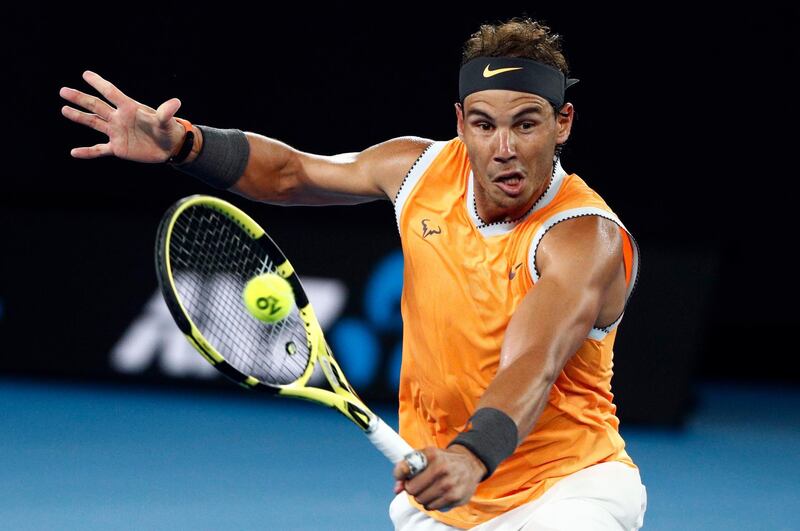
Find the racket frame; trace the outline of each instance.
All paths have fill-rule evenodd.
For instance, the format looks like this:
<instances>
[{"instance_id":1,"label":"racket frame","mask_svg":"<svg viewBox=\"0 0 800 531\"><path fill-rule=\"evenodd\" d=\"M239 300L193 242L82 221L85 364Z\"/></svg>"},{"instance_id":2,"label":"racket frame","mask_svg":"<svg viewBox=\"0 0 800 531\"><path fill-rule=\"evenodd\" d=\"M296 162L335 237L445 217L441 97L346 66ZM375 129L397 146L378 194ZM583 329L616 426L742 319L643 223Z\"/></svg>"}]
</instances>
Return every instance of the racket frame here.
<instances>
[{"instance_id":1,"label":"racket frame","mask_svg":"<svg viewBox=\"0 0 800 531\"><path fill-rule=\"evenodd\" d=\"M169 310L181 331L200 354L211 364L231 380L245 388L312 401L336 409L368 434L378 435L385 427L393 432L388 426L363 403L345 377L343 372L334 358L324 336L312 306L293 267L280 249L259 224L244 212L226 201L212 196L194 195L182 199L173 205L162 218L156 240L156 268L159 285ZM286 384L271 384L237 370L205 339L199 329L192 321L178 296L169 259L169 249L172 231L176 221L185 210L198 206L203 206L218 212L236 223L257 243L261 246L276 265L276 272L291 284L300 317L304 324L310 353L307 365L302 375L293 382ZM306 385L318 364L334 392ZM372 440L378 446L380 441Z\"/></svg>"}]
</instances>

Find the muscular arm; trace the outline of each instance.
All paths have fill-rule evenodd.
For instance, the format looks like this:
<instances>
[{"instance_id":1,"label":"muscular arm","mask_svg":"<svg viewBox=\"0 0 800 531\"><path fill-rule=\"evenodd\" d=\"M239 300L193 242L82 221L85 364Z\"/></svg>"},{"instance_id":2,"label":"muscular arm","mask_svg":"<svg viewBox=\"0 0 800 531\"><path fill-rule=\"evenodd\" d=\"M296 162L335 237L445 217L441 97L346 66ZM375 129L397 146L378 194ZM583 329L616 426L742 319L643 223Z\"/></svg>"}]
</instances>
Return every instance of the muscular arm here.
<instances>
[{"instance_id":1,"label":"muscular arm","mask_svg":"<svg viewBox=\"0 0 800 531\"><path fill-rule=\"evenodd\" d=\"M358 153L348 153L331 156L324 156L305 153L276 140L252 133L246 133L250 148L250 156L244 174L234 186L232 191L255 200L286 205L311 205L354 204L384 198L393 198L410 168L431 141L416 137L400 137L378 144Z\"/></svg>"},{"instance_id":2,"label":"muscular arm","mask_svg":"<svg viewBox=\"0 0 800 531\"><path fill-rule=\"evenodd\" d=\"M520 441L530 433L546 404L551 387L567 362L586 338L606 305L621 309L624 305L618 289L612 289L620 274L624 275L621 238L616 224L600 217L590 216L562 222L549 231L541 243L536 255L540 278L533 289L525 296L512 317L505 333L498 372L476 407L492 407L507 413L517 424Z\"/></svg>"},{"instance_id":3,"label":"muscular arm","mask_svg":"<svg viewBox=\"0 0 800 531\"><path fill-rule=\"evenodd\" d=\"M301 152L281 142L253 133L246 133L249 155L244 172L232 189L236 193L260 201L290 205L350 204L395 196L406 174L419 156L432 142L418 137L400 137L373 146L359 153L323 156ZM87 109L89 113L64 105L62 112L68 119L96 130L108 136L108 142L92 146L72 149L71 154L74 158L90 159L112 155L127 160L150 163L163 163L178 152L186 137L185 128L174 118L182 103L174 97L155 109L134 100L96 73L86 70L82 76L104 99L67 87L61 87L60 96L72 104ZM201 128L194 128L194 141L190 152L181 164L188 173L192 173L189 164L197 159L205 142Z\"/></svg>"}]
</instances>

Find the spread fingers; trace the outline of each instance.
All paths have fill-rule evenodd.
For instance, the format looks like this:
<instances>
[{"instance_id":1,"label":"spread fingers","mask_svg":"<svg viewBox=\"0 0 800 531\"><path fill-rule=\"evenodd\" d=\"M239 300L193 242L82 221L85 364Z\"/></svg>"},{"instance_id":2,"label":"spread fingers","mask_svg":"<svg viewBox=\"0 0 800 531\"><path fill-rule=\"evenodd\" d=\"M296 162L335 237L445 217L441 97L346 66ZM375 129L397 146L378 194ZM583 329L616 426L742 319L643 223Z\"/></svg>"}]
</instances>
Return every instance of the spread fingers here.
<instances>
[{"instance_id":1,"label":"spread fingers","mask_svg":"<svg viewBox=\"0 0 800 531\"><path fill-rule=\"evenodd\" d=\"M109 104L94 96L89 95L74 89L63 87L59 93L62 98L85 109L94 113L107 121L114 110Z\"/></svg>"},{"instance_id":2,"label":"spread fingers","mask_svg":"<svg viewBox=\"0 0 800 531\"><path fill-rule=\"evenodd\" d=\"M107 135L109 135L108 122L98 115L82 112L68 106L62 106L62 114L67 118L75 122L89 127Z\"/></svg>"}]
</instances>

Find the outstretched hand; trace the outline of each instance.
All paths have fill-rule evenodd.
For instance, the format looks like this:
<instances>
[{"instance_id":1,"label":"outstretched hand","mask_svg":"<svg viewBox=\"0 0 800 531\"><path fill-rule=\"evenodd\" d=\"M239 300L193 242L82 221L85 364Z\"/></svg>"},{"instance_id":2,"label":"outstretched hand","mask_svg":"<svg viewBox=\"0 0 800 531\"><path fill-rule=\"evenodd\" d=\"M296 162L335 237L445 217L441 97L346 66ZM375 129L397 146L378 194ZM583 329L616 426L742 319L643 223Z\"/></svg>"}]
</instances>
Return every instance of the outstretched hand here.
<instances>
[{"instance_id":1,"label":"outstretched hand","mask_svg":"<svg viewBox=\"0 0 800 531\"><path fill-rule=\"evenodd\" d=\"M394 475L396 481L394 490L396 494L404 490L428 510L438 510L443 511L467 503L474 493L479 483L486 472L486 467L472 452L460 445L454 445L446 449L430 447L421 450L427 458L427 468L411 479L405 479L409 472L407 463L403 460L395 466Z\"/></svg>"},{"instance_id":2,"label":"outstretched hand","mask_svg":"<svg viewBox=\"0 0 800 531\"><path fill-rule=\"evenodd\" d=\"M157 163L166 161L181 142L184 136L184 128L173 118L181 105L180 99L173 98L164 102L156 109L140 103L127 96L112 84L94 72L84 71L82 78L101 94L110 104L98 97L67 87L60 88L60 97L92 113L87 113L65 105L62 109L62 115L75 122L92 128L108 136L108 142L88 147L79 147L71 150L71 155L76 158L88 159L112 155L122 159L140 162Z\"/></svg>"}]
</instances>

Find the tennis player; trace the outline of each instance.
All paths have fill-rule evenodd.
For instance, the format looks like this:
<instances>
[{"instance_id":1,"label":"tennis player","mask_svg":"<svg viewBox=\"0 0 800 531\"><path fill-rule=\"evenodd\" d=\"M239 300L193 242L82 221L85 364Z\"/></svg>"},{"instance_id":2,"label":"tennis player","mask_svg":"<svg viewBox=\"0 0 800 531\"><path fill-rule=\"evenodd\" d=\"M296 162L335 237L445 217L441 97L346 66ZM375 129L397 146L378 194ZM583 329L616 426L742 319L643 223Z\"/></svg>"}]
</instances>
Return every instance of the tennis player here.
<instances>
[{"instance_id":1,"label":"tennis player","mask_svg":"<svg viewBox=\"0 0 800 531\"><path fill-rule=\"evenodd\" d=\"M537 21L516 18L496 25L484 25L465 42L459 79L460 101L455 104L457 137L442 142L412 136L392 139L357 153L321 157L254 133L194 125L175 116L181 101L172 98L156 109L137 103L94 72L84 72L84 79L107 100L64 87L61 96L89 113L65 105L64 116L108 135L108 143L73 149L72 156L85 159L111 155L133 161L170 164L214 186L260 201L288 205L352 204L386 198L394 204L405 260L402 312L404 325L399 414L401 436L427 456L428 468L409 481L405 462L394 469L396 495L389 512L397 530L630 530L642 527L647 491L619 433L611 389L613 343L638 274L638 248L632 236L603 199L576 174L563 170L559 155L573 125L574 109L564 93L576 80L570 79L559 36Z\"/></svg>"}]
</instances>

